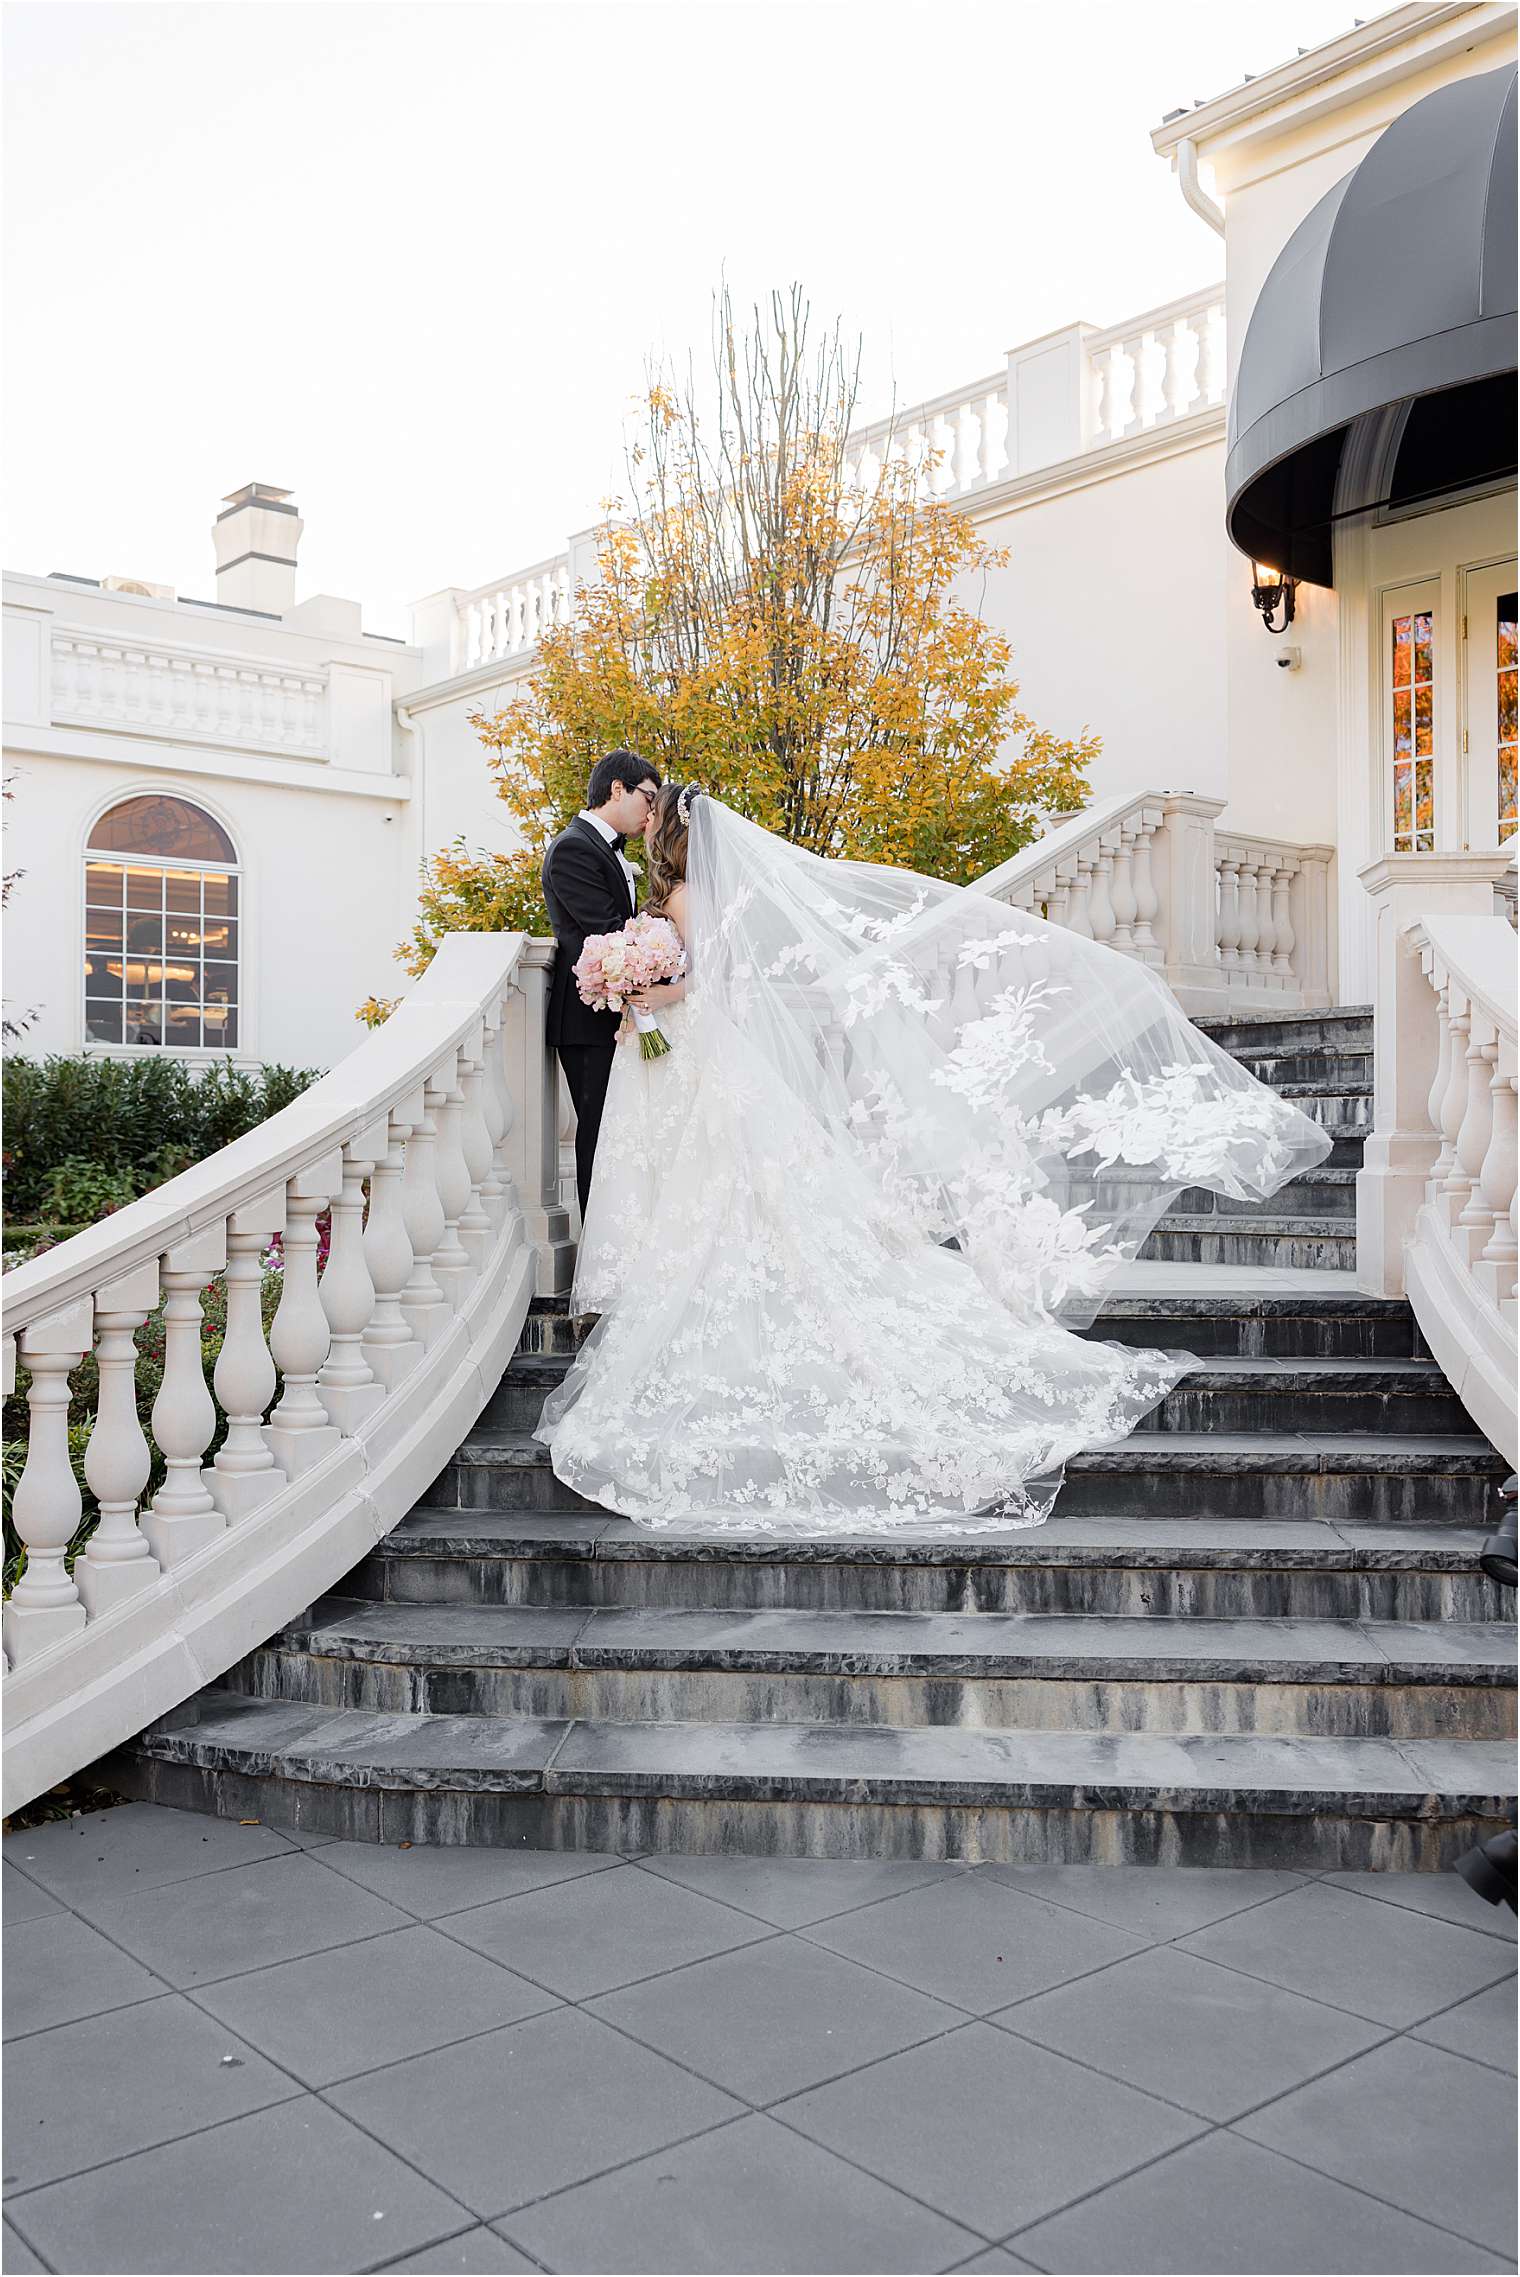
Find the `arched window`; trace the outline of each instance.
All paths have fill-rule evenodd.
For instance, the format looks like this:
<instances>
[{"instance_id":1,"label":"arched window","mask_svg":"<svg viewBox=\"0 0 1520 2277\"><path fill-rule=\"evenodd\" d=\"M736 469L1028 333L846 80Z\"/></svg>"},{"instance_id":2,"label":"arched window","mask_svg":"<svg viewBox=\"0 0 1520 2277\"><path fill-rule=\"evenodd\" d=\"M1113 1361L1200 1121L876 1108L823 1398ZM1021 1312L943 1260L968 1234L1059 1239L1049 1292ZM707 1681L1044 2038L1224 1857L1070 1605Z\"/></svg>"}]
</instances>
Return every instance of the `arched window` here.
<instances>
[{"instance_id":1,"label":"arched window","mask_svg":"<svg viewBox=\"0 0 1520 2277\"><path fill-rule=\"evenodd\" d=\"M140 794L109 808L92 830L85 859L85 933L84 978L86 1033L90 1042L183 1048L234 1049L238 1044L239 970L239 883L235 849L220 825L203 810L177 797Z\"/></svg>"}]
</instances>

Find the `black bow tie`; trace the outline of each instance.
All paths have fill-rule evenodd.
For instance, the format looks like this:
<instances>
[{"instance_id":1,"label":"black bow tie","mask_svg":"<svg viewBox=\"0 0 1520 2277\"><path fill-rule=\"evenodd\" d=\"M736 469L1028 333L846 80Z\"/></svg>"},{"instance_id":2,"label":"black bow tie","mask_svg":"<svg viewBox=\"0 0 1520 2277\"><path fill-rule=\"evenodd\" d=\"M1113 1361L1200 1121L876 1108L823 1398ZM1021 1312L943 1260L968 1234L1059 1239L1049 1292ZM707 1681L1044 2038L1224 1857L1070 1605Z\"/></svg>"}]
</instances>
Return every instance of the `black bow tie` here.
<instances>
[{"instance_id":1,"label":"black bow tie","mask_svg":"<svg viewBox=\"0 0 1520 2277\"><path fill-rule=\"evenodd\" d=\"M612 850L618 853L623 851L626 841L625 837L621 835L615 835L610 842Z\"/></svg>"}]
</instances>

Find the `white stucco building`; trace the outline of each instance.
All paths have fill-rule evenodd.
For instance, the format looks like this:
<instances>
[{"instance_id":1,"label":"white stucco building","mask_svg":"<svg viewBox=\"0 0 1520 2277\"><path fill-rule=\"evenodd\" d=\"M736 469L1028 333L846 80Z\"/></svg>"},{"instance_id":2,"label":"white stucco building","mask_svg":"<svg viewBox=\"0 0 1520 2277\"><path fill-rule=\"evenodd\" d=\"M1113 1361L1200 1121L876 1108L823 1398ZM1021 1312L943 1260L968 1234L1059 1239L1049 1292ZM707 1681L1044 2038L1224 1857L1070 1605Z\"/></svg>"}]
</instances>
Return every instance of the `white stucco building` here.
<instances>
[{"instance_id":1,"label":"white stucco building","mask_svg":"<svg viewBox=\"0 0 1520 2277\"><path fill-rule=\"evenodd\" d=\"M1011 637L1027 710L1052 731L1100 733L1094 801L1185 790L1210 804L1212 829L1232 834L1219 861L1219 950L1240 983L1243 957L1313 1001L1366 1001L1375 991L1377 900L1359 873L1383 856L1481 856L1498 877L1501 828L1513 826L1513 469L1457 468L1440 494L1389 503L1374 480L1333 524L1332 570L1305 570L1290 628L1273 638L1252 602L1253 566L1227 533L1227 405L1257 300L1305 217L1423 97L1512 63L1516 18L1505 5L1401 6L1154 129L1184 193L1217 229L1223 282L1105 329L1083 322L1012 348L996 369L898 417L898 447L943 449L937 483L1011 559L989 585L985 609ZM454 838L500 846L505 820L467 714L494 707L534 663L537 627L570 608L595 552L589 529L554 560L417 602L409 644L364 632L358 601L298 593L300 514L287 493L254 482L229 495L215 521L215 600L185 598L124 576L12 572L5 577L5 770L11 787L6 999L32 1050L232 1052L302 1064L331 1063L354 1043L353 1006L398 981L391 953L410 916L419 861ZM1407 400L1359 453L1394 476ZM1412 262L1435 186L1410 183L1406 217ZM1416 684L1395 690L1394 640L1407 643Z\"/></svg>"}]
</instances>

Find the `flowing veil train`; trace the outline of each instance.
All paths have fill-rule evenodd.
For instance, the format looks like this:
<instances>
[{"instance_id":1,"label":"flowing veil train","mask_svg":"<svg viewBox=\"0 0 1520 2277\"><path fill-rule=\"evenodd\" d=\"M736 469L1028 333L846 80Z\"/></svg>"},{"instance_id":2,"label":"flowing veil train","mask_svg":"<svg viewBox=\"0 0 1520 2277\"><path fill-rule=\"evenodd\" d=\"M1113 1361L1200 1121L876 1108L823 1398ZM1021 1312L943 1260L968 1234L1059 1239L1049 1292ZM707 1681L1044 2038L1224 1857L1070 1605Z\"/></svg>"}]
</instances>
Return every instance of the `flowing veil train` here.
<instances>
[{"instance_id":1,"label":"flowing veil train","mask_svg":"<svg viewBox=\"0 0 1520 2277\"><path fill-rule=\"evenodd\" d=\"M817 858L701 795L693 801L688 856L690 987L663 1018L674 1049L652 1063L620 1050L599 1139L597 1173L577 1267L576 1308L603 1313L538 1424L559 1478L646 1526L773 1535L1003 1532L1048 1514L1068 1454L1123 1438L1192 1364L1192 1358L1080 1338L1112 1281L1183 1187L1260 1200L1328 1154L1330 1138L1193 1028L1158 975L1141 962L978 893L893 868Z\"/></svg>"}]
</instances>

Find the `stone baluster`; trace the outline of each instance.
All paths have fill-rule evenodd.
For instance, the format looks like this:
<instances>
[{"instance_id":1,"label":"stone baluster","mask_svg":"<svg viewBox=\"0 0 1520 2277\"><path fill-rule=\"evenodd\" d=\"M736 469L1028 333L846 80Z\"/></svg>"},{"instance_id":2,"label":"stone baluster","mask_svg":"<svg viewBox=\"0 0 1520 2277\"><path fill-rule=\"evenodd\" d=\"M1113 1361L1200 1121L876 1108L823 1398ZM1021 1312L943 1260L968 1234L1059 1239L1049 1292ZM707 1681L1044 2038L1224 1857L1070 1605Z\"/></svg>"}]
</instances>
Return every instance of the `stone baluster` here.
<instances>
[{"instance_id":1,"label":"stone baluster","mask_svg":"<svg viewBox=\"0 0 1520 2277\"><path fill-rule=\"evenodd\" d=\"M461 1058L460 1144L472 1191L459 1222L459 1237L469 1257L477 1280L485 1269L494 1244L496 1226L487 1203L485 1190L494 1169L492 1144L484 1110L484 1034L480 1023Z\"/></svg>"},{"instance_id":2,"label":"stone baluster","mask_svg":"<svg viewBox=\"0 0 1520 2277\"><path fill-rule=\"evenodd\" d=\"M232 1215L227 1229L226 1332L213 1374L215 1393L229 1421L224 1441L202 1478L217 1508L231 1524L241 1520L285 1486L286 1478L264 1438L264 1419L277 1387L276 1371L265 1334L263 1319L263 1259L272 1235L285 1232L285 1191L282 1187Z\"/></svg>"},{"instance_id":3,"label":"stone baluster","mask_svg":"<svg viewBox=\"0 0 1520 2277\"><path fill-rule=\"evenodd\" d=\"M402 1101L393 1109L388 1119L383 1153L378 1152L370 1175L370 1205L363 1237L365 1261L375 1293L375 1304L364 1337L364 1351L374 1377L388 1389L394 1389L422 1359L423 1349L402 1309L401 1299L412 1269L413 1258L403 1210L404 1144L410 1128L410 1102ZM422 1104L420 1092L415 1096L415 1111L420 1119Z\"/></svg>"},{"instance_id":4,"label":"stone baluster","mask_svg":"<svg viewBox=\"0 0 1520 2277\"><path fill-rule=\"evenodd\" d=\"M433 1257L433 1271L454 1311L461 1309L475 1278L475 1269L460 1237L459 1222L470 1202L470 1180L461 1142L462 1095L458 1069L458 1051L448 1054L430 1081L427 1098L438 1129L437 1188L445 1219L444 1231Z\"/></svg>"},{"instance_id":5,"label":"stone baluster","mask_svg":"<svg viewBox=\"0 0 1520 2277\"><path fill-rule=\"evenodd\" d=\"M93 1329L92 1302L86 1297L20 1333L20 1357L32 1375L27 1394L29 1421L27 1457L12 1502L12 1526L26 1552L26 1567L5 1606L0 1629L13 1666L84 1627L87 1611L65 1564L66 1551L81 1522L82 1499L70 1460L68 1430L69 1376L90 1348Z\"/></svg>"},{"instance_id":6,"label":"stone baluster","mask_svg":"<svg viewBox=\"0 0 1520 2277\"><path fill-rule=\"evenodd\" d=\"M159 1300L158 1266L154 1261L101 1288L94 1301L99 1387L95 1419L84 1458L84 1476L99 1505L99 1522L75 1568L74 1580L89 1616L94 1619L157 1581L160 1571L138 1522L138 1503L151 1471L151 1452L139 1419L136 1400L137 1332Z\"/></svg>"},{"instance_id":7,"label":"stone baluster","mask_svg":"<svg viewBox=\"0 0 1520 2277\"><path fill-rule=\"evenodd\" d=\"M1135 945L1134 926L1137 910L1133 879L1132 833L1121 828L1119 842L1113 853L1111 895L1114 924L1110 945L1124 953L1132 953Z\"/></svg>"},{"instance_id":8,"label":"stone baluster","mask_svg":"<svg viewBox=\"0 0 1520 2277\"><path fill-rule=\"evenodd\" d=\"M1443 1158L1448 1163L1439 1189L1447 1225L1454 1224L1466 1202L1470 1186L1459 1157L1459 1138L1466 1113L1469 1085L1467 1058L1471 1020L1468 1005L1452 986L1448 1018L1451 1031L1451 1047L1447 1086L1441 1108L1440 1128L1443 1134Z\"/></svg>"},{"instance_id":9,"label":"stone baluster","mask_svg":"<svg viewBox=\"0 0 1520 2277\"><path fill-rule=\"evenodd\" d=\"M1471 1019L1470 1038L1466 1057L1467 1097L1457 1141L1457 1166L1468 1183L1467 1197L1454 1225L1454 1237L1471 1265L1485 1248L1493 1229L1493 1214L1482 1191L1482 1173L1492 1134L1492 1072L1498 1056L1498 1038L1493 1025L1474 1011Z\"/></svg>"},{"instance_id":10,"label":"stone baluster","mask_svg":"<svg viewBox=\"0 0 1520 2277\"><path fill-rule=\"evenodd\" d=\"M1270 889L1273 936L1271 968L1284 991L1292 987L1296 979L1293 961L1296 938L1292 920L1292 885L1296 866L1290 858L1282 858L1272 868Z\"/></svg>"},{"instance_id":11,"label":"stone baluster","mask_svg":"<svg viewBox=\"0 0 1520 2277\"><path fill-rule=\"evenodd\" d=\"M410 1273L399 1302L413 1336L426 1350L446 1332L451 1318L450 1304L433 1271L433 1257L444 1235L444 1211L438 1195L436 1109L442 1105L443 1093L431 1085L417 1099L406 1146L402 1192L404 1225L412 1253Z\"/></svg>"},{"instance_id":12,"label":"stone baluster","mask_svg":"<svg viewBox=\"0 0 1520 2277\"><path fill-rule=\"evenodd\" d=\"M1243 856L1238 865L1238 924L1237 963L1242 983L1248 987L1256 985L1259 978L1257 951L1260 933L1256 886L1258 866L1250 856Z\"/></svg>"},{"instance_id":13,"label":"stone baluster","mask_svg":"<svg viewBox=\"0 0 1520 2277\"><path fill-rule=\"evenodd\" d=\"M1120 381L1119 350L1115 344L1097 353L1094 359L1094 395L1093 424L1095 441L1106 442L1115 439L1120 431Z\"/></svg>"},{"instance_id":14,"label":"stone baluster","mask_svg":"<svg viewBox=\"0 0 1520 2277\"><path fill-rule=\"evenodd\" d=\"M1114 856L1100 843L1095 853L1092 885L1088 905L1088 914L1093 938L1103 944L1111 946L1115 928L1115 917L1110 884Z\"/></svg>"},{"instance_id":15,"label":"stone baluster","mask_svg":"<svg viewBox=\"0 0 1520 2277\"><path fill-rule=\"evenodd\" d=\"M509 1201L510 1178L506 1168L504 1144L509 1118L509 1107L504 1096L501 1011L499 1004L486 1016L483 1026L478 1102L487 1140L488 1168L479 1183L479 1200L493 1229L499 1234L515 1214Z\"/></svg>"},{"instance_id":16,"label":"stone baluster","mask_svg":"<svg viewBox=\"0 0 1520 2277\"><path fill-rule=\"evenodd\" d=\"M364 1250L363 1231L364 1209L363 1184L388 1151L388 1128L384 1118L344 1146L340 1189L332 1201L332 1229L328 1261L320 1283L320 1297L332 1340L318 1380L318 1393L328 1417L344 1436L353 1436L367 1417L385 1402L386 1386L375 1377L362 1341L375 1311L376 1295Z\"/></svg>"},{"instance_id":17,"label":"stone baluster","mask_svg":"<svg viewBox=\"0 0 1520 2277\"><path fill-rule=\"evenodd\" d=\"M1093 859L1089 853L1079 852L1073 856L1075 875L1071 878L1067 914L1065 921L1067 929L1082 937L1093 939L1094 932L1090 917L1091 879Z\"/></svg>"},{"instance_id":18,"label":"stone baluster","mask_svg":"<svg viewBox=\"0 0 1520 2277\"><path fill-rule=\"evenodd\" d=\"M1152 842L1158 824L1153 813L1144 813L1133 827L1134 832L1132 876L1136 912L1133 935L1135 953L1147 962L1160 962L1162 954L1154 929L1160 906L1152 864Z\"/></svg>"},{"instance_id":19,"label":"stone baluster","mask_svg":"<svg viewBox=\"0 0 1520 2277\"><path fill-rule=\"evenodd\" d=\"M1515 1293L1517 1250L1513 1219L1517 1177L1517 1103L1514 1077L1504 1071L1497 1049L1491 1085L1490 1138L1481 1169L1479 1182L1484 1204L1492 1219L1491 1230L1476 1267L1477 1276L1497 1303Z\"/></svg>"},{"instance_id":20,"label":"stone baluster","mask_svg":"<svg viewBox=\"0 0 1520 2277\"><path fill-rule=\"evenodd\" d=\"M166 1477L141 1521L153 1554L166 1571L222 1534L227 1522L207 1489L201 1461L216 1428L216 1410L206 1379L202 1347L204 1323L201 1292L226 1265L225 1226L219 1225L169 1250L163 1262L165 1354L163 1380L151 1412L152 1434L166 1461Z\"/></svg>"},{"instance_id":21,"label":"stone baluster","mask_svg":"<svg viewBox=\"0 0 1520 2277\"><path fill-rule=\"evenodd\" d=\"M1427 952L1424 966L1436 999L1438 1026L1438 1046L1435 1069L1426 1105L1429 1126L1439 1139L1439 1149L1427 1178L1426 1199L1434 1199L1451 1168L1454 1155L1454 1142L1446 1134L1443 1121L1444 1104L1450 1081L1454 1038L1450 1020L1450 994L1448 985L1431 971Z\"/></svg>"},{"instance_id":22,"label":"stone baluster","mask_svg":"<svg viewBox=\"0 0 1520 2277\"><path fill-rule=\"evenodd\" d=\"M1228 984L1239 979L1240 970L1239 944L1241 939L1239 864L1235 859L1221 855L1218 861L1219 887L1219 905L1217 927L1219 962Z\"/></svg>"},{"instance_id":23,"label":"stone baluster","mask_svg":"<svg viewBox=\"0 0 1520 2277\"><path fill-rule=\"evenodd\" d=\"M271 1351L283 1377L282 1395L265 1428L265 1439L277 1463L294 1482L339 1445L340 1433L330 1422L317 1388L318 1376L330 1348L330 1332L319 1289L317 1262L319 1243L316 1219L342 1184L342 1157L336 1153L287 1181L283 1285L270 1336Z\"/></svg>"}]
</instances>

